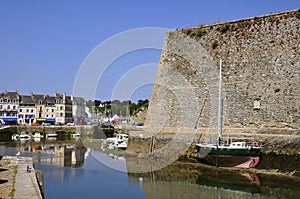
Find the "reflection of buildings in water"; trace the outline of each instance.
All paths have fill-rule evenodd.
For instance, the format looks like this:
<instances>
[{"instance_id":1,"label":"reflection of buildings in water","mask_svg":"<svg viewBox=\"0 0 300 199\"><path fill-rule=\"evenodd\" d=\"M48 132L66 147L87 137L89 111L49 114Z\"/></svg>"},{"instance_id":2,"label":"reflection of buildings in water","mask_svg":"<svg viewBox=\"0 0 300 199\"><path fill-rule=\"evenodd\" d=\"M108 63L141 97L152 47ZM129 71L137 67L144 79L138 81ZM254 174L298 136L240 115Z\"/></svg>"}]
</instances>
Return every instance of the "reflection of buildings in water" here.
<instances>
[{"instance_id":1,"label":"reflection of buildings in water","mask_svg":"<svg viewBox=\"0 0 300 199\"><path fill-rule=\"evenodd\" d=\"M87 149L84 155L84 159L87 159L88 157L91 153L92 148L87 148Z\"/></svg>"},{"instance_id":2,"label":"reflection of buildings in water","mask_svg":"<svg viewBox=\"0 0 300 199\"><path fill-rule=\"evenodd\" d=\"M64 156L64 165L62 166L69 167L79 167L83 165L84 164L84 160L86 149L87 148L79 146L75 146L73 147L65 147Z\"/></svg>"},{"instance_id":3,"label":"reflection of buildings in water","mask_svg":"<svg viewBox=\"0 0 300 199\"><path fill-rule=\"evenodd\" d=\"M37 161L40 162L49 164L49 165L65 167L79 167L83 165L84 163L86 148L82 146L76 145L69 145L48 144L44 145L34 145L22 146L20 147L20 151L27 151L34 152L38 154L39 154L38 157Z\"/></svg>"}]
</instances>

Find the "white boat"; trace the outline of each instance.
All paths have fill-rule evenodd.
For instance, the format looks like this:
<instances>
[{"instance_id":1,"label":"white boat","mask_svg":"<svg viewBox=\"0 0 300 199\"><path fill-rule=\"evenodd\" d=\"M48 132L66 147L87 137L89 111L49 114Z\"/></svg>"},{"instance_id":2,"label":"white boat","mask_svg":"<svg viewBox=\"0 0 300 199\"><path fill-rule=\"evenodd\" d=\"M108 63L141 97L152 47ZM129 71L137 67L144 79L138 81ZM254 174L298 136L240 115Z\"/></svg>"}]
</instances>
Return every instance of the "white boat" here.
<instances>
[{"instance_id":1,"label":"white boat","mask_svg":"<svg viewBox=\"0 0 300 199\"><path fill-rule=\"evenodd\" d=\"M31 139L31 136L25 133L26 132L21 132L21 134L19 136L20 139Z\"/></svg>"},{"instance_id":2,"label":"white boat","mask_svg":"<svg viewBox=\"0 0 300 199\"><path fill-rule=\"evenodd\" d=\"M55 133L49 133L51 134L46 134L46 139L57 138L57 134Z\"/></svg>"},{"instance_id":3,"label":"white boat","mask_svg":"<svg viewBox=\"0 0 300 199\"><path fill-rule=\"evenodd\" d=\"M33 138L33 141L36 142L40 142L41 140L41 138Z\"/></svg>"},{"instance_id":4,"label":"white boat","mask_svg":"<svg viewBox=\"0 0 300 199\"><path fill-rule=\"evenodd\" d=\"M127 141L123 141L119 143L118 143L116 147L118 148L116 149L121 149L126 150L127 148Z\"/></svg>"},{"instance_id":5,"label":"white boat","mask_svg":"<svg viewBox=\"0 0 300 199\"><path fill-rule=\"evenodd\" d=\"M12 136L12 140L18 140L20 136L19 134L13 134Z\"/></svg>"},{"instance_id":6,"label":"white boat","mask_svg":"<svg viewBox=\"0 0 300 199\"><path fill-rule=\"evenodd\" d=\"M40 134L42 133L38 132L37 132L31 137L36 138L43 138L44 136Z\"/></svg>"},{"instance_id":7,"label":"white boat","mask_svg":"<svg viewBox=\"0 0 300 199\"><path fill-rule=\"evenodd\" d=\"M71 138L77 139L75 138L81 138L81 134L79 133L73 133L75 134L71 134Z\"/></svg>"},{"instance_id":8,"label":"white boat","mask_svg":"<svg viewBox=\"0 0 300 199\"><path fill-rule=\"evenodd\" d=\"M125 150L127 147L128 139L128 135L126 134L117 134L116 137L111 138L107 138L107 141L109 145L108 146L109 149L121 149Z\"/></svg>"}]
</instances>

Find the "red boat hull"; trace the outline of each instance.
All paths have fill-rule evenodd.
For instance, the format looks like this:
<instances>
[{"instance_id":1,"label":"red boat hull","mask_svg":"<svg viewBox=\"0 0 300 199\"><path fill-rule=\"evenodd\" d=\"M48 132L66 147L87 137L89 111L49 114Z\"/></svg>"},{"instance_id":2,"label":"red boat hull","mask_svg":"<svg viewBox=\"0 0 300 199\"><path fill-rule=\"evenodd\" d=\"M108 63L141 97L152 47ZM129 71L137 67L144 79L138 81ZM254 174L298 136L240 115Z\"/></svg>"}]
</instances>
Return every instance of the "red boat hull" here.
<instances>
[{"instance_id":1,"label":"red boat hull","mask_svg":"<svg viewBox=\"0 0 300 199\"><path fill-rule=\"evenodd\" d=\"M203 158L208 164L220 167L227 167L246 168L252 168L256 166L259 162L260 158L259 157L243 156L239 156L221 155L207 155L204 157Z\"/></svg>"}]
</instances>

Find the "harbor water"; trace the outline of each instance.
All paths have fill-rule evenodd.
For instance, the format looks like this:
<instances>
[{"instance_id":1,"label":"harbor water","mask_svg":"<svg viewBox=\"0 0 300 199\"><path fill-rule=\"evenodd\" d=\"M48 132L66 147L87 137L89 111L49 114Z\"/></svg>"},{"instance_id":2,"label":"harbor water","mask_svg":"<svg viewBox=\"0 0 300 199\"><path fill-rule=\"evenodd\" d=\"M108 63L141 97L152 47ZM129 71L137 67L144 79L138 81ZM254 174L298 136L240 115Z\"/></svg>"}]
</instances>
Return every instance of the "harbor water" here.
<instances>
[{"instance_id":1,"label":"harbor water","mask_svg":"<svg viewBox=\"0 0 300 199\"><path fill-rule=\"evenodd\" d=\"M12 156L19 152L21 156L33 157L35 169L41 170L43 174L44 195L46 199L69 198L177 198L299 198L300 192L300 182L299 178L282 175L270 175L264 174L255 170L225 170L212 168L203 166L199 163L193 163L175 162L165 167L155 171L150 170L142 173L128 172L133 168L129 168L133 160L127 157L122 157L123 152L114 154L106 153L96 148L84 145L79 139L67 139L64 137L58 137L58 139L46 140L47 139L20 141L0 140L0 149L3 154Z\"/></svg>"}]
</instances>

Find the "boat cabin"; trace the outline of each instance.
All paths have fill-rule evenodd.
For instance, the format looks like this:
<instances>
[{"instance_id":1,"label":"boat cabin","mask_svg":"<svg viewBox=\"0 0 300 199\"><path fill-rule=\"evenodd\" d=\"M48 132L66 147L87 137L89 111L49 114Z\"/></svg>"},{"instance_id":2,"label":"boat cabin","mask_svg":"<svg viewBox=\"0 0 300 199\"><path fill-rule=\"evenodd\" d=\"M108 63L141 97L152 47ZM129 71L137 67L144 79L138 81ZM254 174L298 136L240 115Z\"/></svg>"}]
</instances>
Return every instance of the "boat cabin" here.
<instances>
[{"instance_id":1,"label":"boat cabin","mask_svg":"<svg viewBox=\"0 0 300 199\"><path fill-rule=\"evenodd\" d=\"M243 148L247 147L246 144L246 142L232 142L229 146L229 148Z\"/></svg>"},{"instance_id":2,"label":"boat cabin","mask_svg":"<svg viewBox=\"0 0 300 199\"><path fill-rule=\"evenodd\" d=\"M129 136L126 134L118 134L117 133L116 138L120 140L127 141Z\"/></svg>"}]
</instances>

